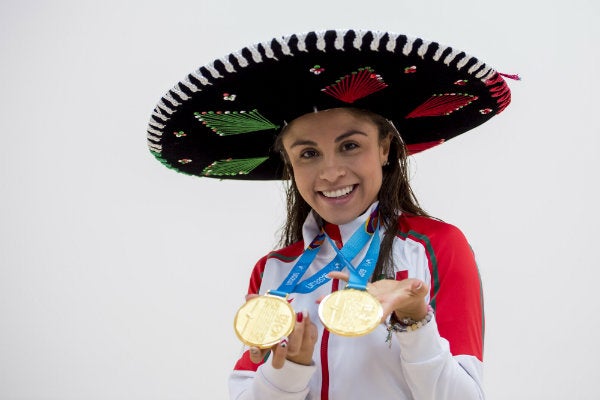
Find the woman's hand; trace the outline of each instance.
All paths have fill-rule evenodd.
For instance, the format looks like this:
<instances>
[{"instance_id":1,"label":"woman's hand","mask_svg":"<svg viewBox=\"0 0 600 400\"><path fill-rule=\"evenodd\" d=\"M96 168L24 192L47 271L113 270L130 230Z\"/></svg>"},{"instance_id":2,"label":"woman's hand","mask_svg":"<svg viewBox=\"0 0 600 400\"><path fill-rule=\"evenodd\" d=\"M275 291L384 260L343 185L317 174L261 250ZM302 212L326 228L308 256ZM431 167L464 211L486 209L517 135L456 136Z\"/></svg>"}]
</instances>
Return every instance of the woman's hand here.
<instances>
[{"instance_id":1,"label":"woman's hand","mask_svg":"<svg viewBox=\"0 0 600 400\"><path fill-rule=\"evenodd\" d=\"M263 360L267 352L271 349L271 362L274 368L278 369L282 368L286 360L303 365L311 365L314 348L317 341L318 335L316 326L311 320L308 312L304 311L297 314L297 318L294 329L290 335L279 343L268 349L261 349L254 347L250 347L250 358L252 362L259 363ZM248 300L256 295L247 296Z\"/></svg>"},{"instance_id":2,"label":"woman's hand","mask_svg":"<svg viewBox=\"0 0 600 400\"><path fill-rule=\"evenodd\" d=\"M417 279L407 279L400 281L386 279L367 284L367 292L371 294L381 302L383 309L383 314L382 322L386 320L393 311L399 319L406 318L410 318L416 321L422 320L427 314L427 305L424 300L429 291L429 289L425 283ZM348 281L349 274L335 271L328 274L329 278Z\"/></svg>"}]
</instances>

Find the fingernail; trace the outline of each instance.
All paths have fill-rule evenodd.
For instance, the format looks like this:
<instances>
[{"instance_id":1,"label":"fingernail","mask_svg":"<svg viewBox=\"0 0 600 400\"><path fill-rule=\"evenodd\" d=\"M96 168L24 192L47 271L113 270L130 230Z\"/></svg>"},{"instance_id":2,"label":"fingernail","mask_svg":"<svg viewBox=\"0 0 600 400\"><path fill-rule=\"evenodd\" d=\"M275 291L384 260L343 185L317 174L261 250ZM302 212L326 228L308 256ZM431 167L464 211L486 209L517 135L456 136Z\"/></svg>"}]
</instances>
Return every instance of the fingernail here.
<instances>
[{"instance_id":1,"label":"fingernail","mask_svg":"<svg viewBox=\"0 0 600 400\"><path fill-rule=\"evenodd\" d=\"M297 322L300 323L303 321L303 312L298 312L297 315Z\"/></svg>"},{"instance_id":2,"label":"fingernail","mask_svg":"<svg viewBox=\"0 0 600 400\"><path fill-rule=\"evenodd\" d=\"M280 347L284 348L287 347L288 343L288 342L287 338L283 338L285 339L282 339L280 343Z\"/></svg>"}]
</instances>

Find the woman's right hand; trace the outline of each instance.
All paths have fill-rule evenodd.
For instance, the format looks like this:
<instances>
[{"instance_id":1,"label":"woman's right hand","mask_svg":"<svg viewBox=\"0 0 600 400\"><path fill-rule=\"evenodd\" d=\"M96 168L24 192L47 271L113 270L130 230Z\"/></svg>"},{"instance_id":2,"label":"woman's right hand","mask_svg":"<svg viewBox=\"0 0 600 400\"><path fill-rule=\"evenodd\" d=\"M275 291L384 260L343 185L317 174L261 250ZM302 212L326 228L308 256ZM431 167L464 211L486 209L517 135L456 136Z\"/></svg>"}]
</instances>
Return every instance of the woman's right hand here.
<instances>
[{"instance_id":1,"label":"woman's right hand","mask_svg":"<svg viewBox=\"0 0 600 400\"><path fill-rule=\"evenodd\" d=\"M297 313L297 320L293 331L287 338L283 338L281 342L267 349L261 349L254 347L249 348L251 362L258 363L262 362L267 352L271 349L271 362L273 367L277 369L282 368L286 360L303 365L311 365L314 348L317 341L318 335L316 326L311 320L307 312Z\"/></svg>"}]
</instances>

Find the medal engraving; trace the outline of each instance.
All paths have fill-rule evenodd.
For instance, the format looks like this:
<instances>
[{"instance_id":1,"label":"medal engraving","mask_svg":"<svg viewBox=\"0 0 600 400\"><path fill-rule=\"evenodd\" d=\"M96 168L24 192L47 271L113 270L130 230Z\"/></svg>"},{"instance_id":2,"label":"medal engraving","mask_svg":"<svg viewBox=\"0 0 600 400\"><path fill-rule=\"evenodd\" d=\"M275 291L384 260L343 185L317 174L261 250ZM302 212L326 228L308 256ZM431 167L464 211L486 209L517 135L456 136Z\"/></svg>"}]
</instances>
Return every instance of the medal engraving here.
<instances>
[{"instance_id":1,"label":"medal engraving","mask_svg":"<svg viewBox=\"0 0 600 400\"><path fill-rule=\"evenodd\" d=\"M323 324L331 332L343 336L360 336L368 334L372 331L380 324L383 313L382 307L378 300L366 291L353 289L346 289L334 292L324 298L321 302L318 310L319 316Z\"/></svg>"},{"instance_id":2,"label":"medal engraving","mask_svg":"<svg viewBox=\"0 0 600 400\"><path fill-rule=\"evenodd\" d=\"M246 302L237 312L234 321L234 330L239 339L246 345L261 348L268 348L278 343L284 337L291 333L295 324L295 312L284 297L266 295L253 298Z\"/></svg>"}]
</instances>

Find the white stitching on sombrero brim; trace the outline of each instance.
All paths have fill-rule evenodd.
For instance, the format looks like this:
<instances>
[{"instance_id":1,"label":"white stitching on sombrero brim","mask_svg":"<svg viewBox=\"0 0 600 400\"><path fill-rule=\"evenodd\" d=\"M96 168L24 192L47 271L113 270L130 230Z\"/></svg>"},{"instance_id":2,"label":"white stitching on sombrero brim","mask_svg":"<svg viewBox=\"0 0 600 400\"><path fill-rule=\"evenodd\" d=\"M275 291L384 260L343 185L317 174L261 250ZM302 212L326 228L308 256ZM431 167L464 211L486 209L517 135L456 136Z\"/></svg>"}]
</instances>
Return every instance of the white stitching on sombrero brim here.
<instances>
[{"instance_id":1,"label":"white stitching on sombrero brim","mask_svg":"<svg viewBox=\"0 0 600 400\"><path fill-rule=\"evenodd\" d=\"M336 37L334 41L334 46L337 50L344 51L344 41L345 31L335 30Z\"/></svg>"},{"instance_id":2,"label":"white stitching on sombrero brim","mask_svg":"<svg viewBox=\"0 0 600 400\"><path fill-rule=\"evenodd\" d=\"M281 50L284 55L288 55L291 56L293 55L290 50L288 42L289 38L283 37L279 38L275 38L275 41L281 46Z\"/></svg>"},{"instance_id":3,"label":"white stitching on sombrero brim","mask_svg":"<svg viewBox=\"0 0 600 400\"><path fill-rule=\"evenodd\" d=\"M231 54L236 58L240 67L244 68L248 66L249 64L248 60L240 53L242 52L235 52Z\"/></svg>"},{"instance_id":4,"label":"white stitching on sombrero brim","mask_svg":"<svg viewBox=\"0 0 600 400\"><path fill-rule=\"evenodd\" d=\"M172 96L171 88L171 90L164 95L163 98L164 99L168 101L175 106L178 106L182 104Z\"/></svg>"},{"instance_id":5,"label":"white stitching on sombrero brim","mask_svg":"<svg viewBox=\"0 0 600 400\"><path fill-rule=\"evenodd\" d=\"M158 144L160 143L155 143L151 141L149 141L148 144L149 148L153 151L159 153L161 153L162 149L162 145ZM151 140L153 139L148 134L148 139Z\"/></svg>"},{"instance_id":6,"label":"white stitching on sombrero brim","mask_svg":"<svg viewBox=\"0 0 600 400\"><path fill-rule=\"evenodd\" d=\"M487 67L475 75L478 78L484 81L488 80L495 72L496 71L491 68L486 66Z\"/></svg>"},{"instance_id":7,"label":"white stitching on sombrero brim","mask_svg":"<svg viewBox=\"0 0 600 400\"><path fill-rule=\"evenodd\" d=\"M181 98L181 100L185 101L189 99L190 98L187 94L183 92L178 84L169 91L171 92L169 93L174 94Z\"/></svg>"},{"instance_id":8,"label":"white stitching on sombrero brim","mask_svg":"<svg viewBox=\"0 0 600 400\"><path fill-rule=\"evenodd\" d=\"M305 41L306 35L298 35L297 37L298 41L297 46L298 50L302 52L308 52L308 50L306 48L306 43ZM292 37L288 37L288 39L290 38Z\"/></svg>"},{"instance_id":9,"label":"white stitching on sombrero brim","mask_svg":"<svg viewBox=\"0 0 600 400\"><path fill-rule=\"evenodd\" d=\"M224 66L227 72L232 73L236 72L236 71L233 65L229 60L228 57L224 57L219 59L220 62L223 63Z\"/></svg>"},{"instance_id":10,"label":"white stitching on sombrero brim","mask_svg":"<svg viewBox=\"0 0 600 400\"><path fill-rule=\"evenodd\" d=\"M161 136L162 136L162 131L152 128L154 127L149 127L147 130L148 134L148 138L157 141L159 141ZM149 125L152 125L152 121L151 119L151 124ZM163 127L164 129L164 124Z\"/></svg>"},{"instance_id":11,"label":"white stitching on sombrero brim","mask_svg":"<svg viewBox=\"0 0 600 400\"><path fill-rule=\"evenodd\" d=\"M396 43L399 36L399 34L389 34L388 37L388 41L386 44L386 50L393 53L395 51L396 47Z\"/></svg>"},{"instance_id":12,"label":"white stitching on sombrero brim","mask_svg":"<svg viewBox=\"0 0 600 400\"><path fill-rule=\"evenodd\" d=\"M278 60L273 51L272 47L269 45L262 44L261 47L264 49L266 57L271 59Z\"/></svg>"},{"instance_id":13,"label":"white stitching on sombrero brim","mask_svg":"<svg viewBox=\"0 0 600 400\"><path fill-rule=\"evenodd\" d=\"M215 67L214 62L206 65L205 66L206 70L208 70L212 76L212 77L216 79L219 78L223 78L223 77L220 73Z\"/></svg>"},{"instance_id":14,"label":"white stitching on sombrero brim","mask_svg":"<svg viewBox=\"0 0 600 400\"><path fill-rule=\"evenodd\" d=\"M194 71L190 74L190 75L198 80L201 84L205 86L210 85L210 83L208 79L201 73L199 69Z\"/></svg>"},{"instance_id":15,"label":"white stitching on sombrero brim","mask_svg":"<svg viewBox=\"0 0 600 400\"><path fill-rule=\"evenodd\" d=\"M316 48L321 51L324 52L326 51L326 47L325 36L326 31L319 31L321 32L316 32L317 40L316 44Z\"/></svg>"},{"instance_id":16,"label":"white stitching on sombrero brim","mask_svg":"<svg viewBox=\"0 0 600 400\"><path fill-rule=\"evenodd\" d=\"M166 105L163 100L165 97L164 95L162 100L158 103L156 108L161 110L162 111L163 111L170 115L173 114L174 110L173 110Z\"/></svg>"},{"instance_id":17,"label":"white stitching on sombrero brim","mask_svg":"<svg viewBox=\"0 0 600 400\"><path fill-rule=\"evenodd\" d=\"M377 31L375 32L373 32L373 39L370 46L371 50L375 51L379 51L379 47L381 38L386 34L385 32Z\"/></svg>"},{"instance_id":18,"label":"white stitching on sombrero brim","mask_svg":"<svg viewBox=\"0 0 600 400\"><path fill-rule=\"evenodd\" d=\"M169 117L163 114L159 108L157 106L157 109L156 107L151 115L165 122L169 121ZM158 120L157 122L156 120L156 124L159 124ZM164 128L164 125L163 126Z\"/></svg>"},{"instance_id":19,"label":"white stitching on sombrero brim","mask_svg":"<svg viewBox=\"0 0 600 400\"><path fill-rule=\"evenodd\" d=\"M415 40L416 39L407 37L406 39L407 39L406 43L403 47L402 51L404 55L409 56L412 51L413 47L413 44Z\"/></svg>"},{"instance_id":20,"label":"white stitching on sombrero brim","mask_svg":"<svg viewBox=\"0 0 600 400\"><path fill-rule=\"evenodd\" d=\"M198 92L202 90L195 85L189 80L189 77L186 77L185 79L180 82L180 86L182 85L186 87L193 92Z\"/></svg>"},{"instance_id":21,"label":"white stitching on sombrero brim","mask_svg":"<svg viewBox=\"0 0 600 400\"><path fill-rule=\"evenodd\" d=\"M356 36L353 42L353 46L357 49L359 49L361 48L364 36L367 32L362 30L357 30L359 31L355 31Z\"/></svg>"},{"instance_id":22,"label":"white stitching on sombrero brim","mask_svg":"<svg viewBox=\"0 0 600 400\"><path fill-rule=\"evenodd\" d=\"M152 115L161 120L165 122L169 121L169 117L163 114L162 110L157 106L154 110L153 109Z\"/></svg>"},{"instance_id":23,"label":"white stitching on sombrero brim","mask_svg":"<svg viewBox=\"0 0 600 400\"><path fill-rule=\"evenodd\" d=\"M471 57L466 55L460 60L459 60L456 66L459 71L466 65L467 65L470 60L473 58Z\"/></svg>"},{"instance_id":24,"label":"white stitching on sombrero brim","mask_svg":"<svg viewBox=\"0 0 600 400\"><path fill-rule=\"evenodd\" d=\"M449 66L452 61L453 61L455 57L461 53L462 52L454 49L451 49L450 55L449 53L444 60L444 64L448 65Z\"/></svg>"},{"instance_id":25,"label":"white stitching on sombrero brim","mask_svg":"<svg viewBox=\"0 0 600 400\"><path fill-rule=\"evenodd\" d=\"M260 63L263 61L262 56L259 51L258 48L258 44L254 44L256 45L248 46L247 48L251 53L253 60L256 63Z\"/></svg>"},{"instance_id":26,"label":"white stitching on sombrero brim","mask_svg":"<svg viewBox=\"0 0 600 400\"><path fill-rule=\"evenodd\" d=\"M420 47L418 48L417 53L421 58L422 59L424 59L428 49L431 42L424 41Z\"/></svg>"},{"instance_id":27,"label":"white stitching on sombrero brim","mask_svg":"<svg viewBox=\"0 0 600 400\"><path fill-rule=\"evenodd\" d=\"M437 49L432 58L435 61L439 61L443 53L447 48L447 47L439 45L438 49Z\"/></svg>"}]
</instances>

